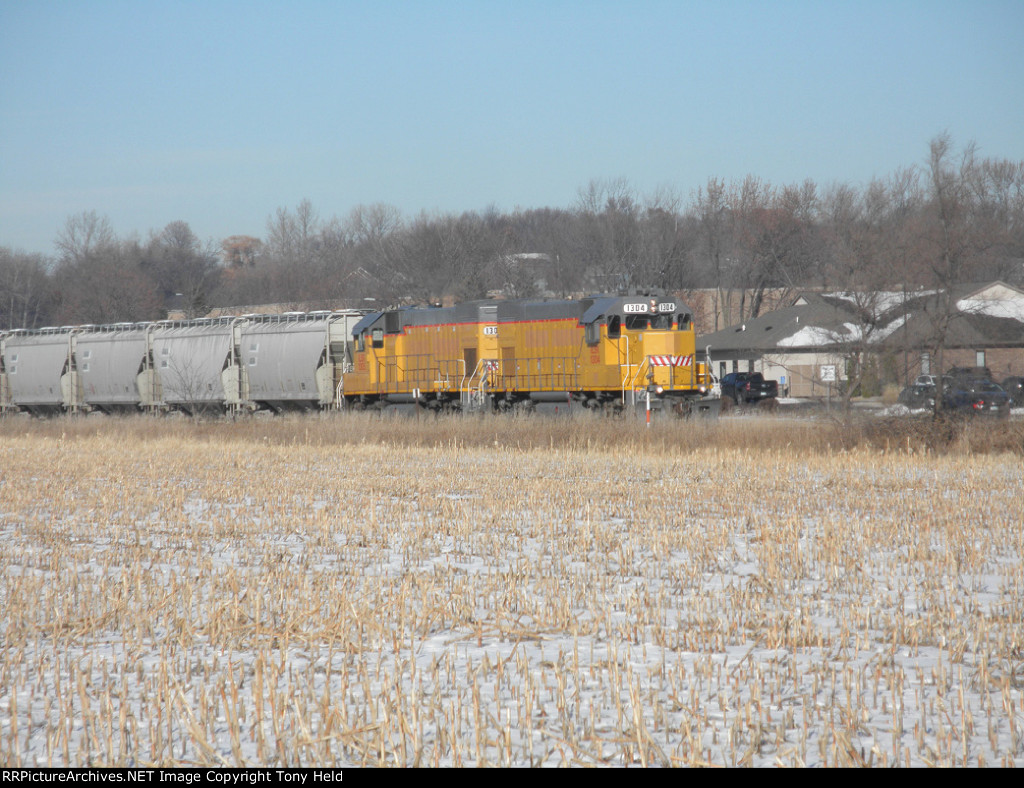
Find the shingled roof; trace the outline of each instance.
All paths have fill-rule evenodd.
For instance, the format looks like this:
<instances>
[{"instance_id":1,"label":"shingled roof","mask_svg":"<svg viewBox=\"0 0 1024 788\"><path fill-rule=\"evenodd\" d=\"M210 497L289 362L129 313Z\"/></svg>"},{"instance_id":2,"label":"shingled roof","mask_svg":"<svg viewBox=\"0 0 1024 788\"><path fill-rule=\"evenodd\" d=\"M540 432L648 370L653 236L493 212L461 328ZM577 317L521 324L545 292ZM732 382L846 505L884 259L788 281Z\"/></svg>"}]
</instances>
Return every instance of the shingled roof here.
<instances>
[{"instance_id":1,"label":"shingled roof","mask_svg":"<svg viewBox=\"0 0 1024 788\"><path fill-rule=\"evenodd\" d=\"M848 332L845 326L858 322L857 311L852 303L823 297L819 294L809 293L802 295L793 306L777 310L728 328L698 337L697 346L703 348L710 345L716 352L748 352L756 354L775 352L781 347L791 349L805 347L809 349L821 347L829 335L845 336Z\"/></svg>"},{"instance_id":2,"label":"shingled roof","mask_svg":"<svg viewBox=\"0 0 1024 788\"><path fill-rule=\"evenodd\" d=\"M903 349L928 347L939 333L940 317L943 313L941 293L935 290L880 293L861 298L852 293L802 293L793 305L697 338L698 348L710 346L715 353L759 355L782 352L809 352L841 348L857 341ZM944 346L949 347L1024 347L1024 292L1002 282L957 285L950 294L957 310L946 327Z\"/></svg>"}]
</instances>

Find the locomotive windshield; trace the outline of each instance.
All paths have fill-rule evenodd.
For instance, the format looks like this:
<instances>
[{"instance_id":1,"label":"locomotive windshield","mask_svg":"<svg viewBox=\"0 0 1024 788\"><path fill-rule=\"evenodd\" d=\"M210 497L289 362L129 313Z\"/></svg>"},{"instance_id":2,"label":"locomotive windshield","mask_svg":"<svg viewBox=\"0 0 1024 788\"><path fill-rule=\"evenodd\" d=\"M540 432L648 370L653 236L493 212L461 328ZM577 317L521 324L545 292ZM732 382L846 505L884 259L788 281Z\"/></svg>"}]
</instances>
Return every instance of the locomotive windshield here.
<instances>
[{"instance_id":1,"label":"locomotive windshield","mask_svg":"<svg viewBox=\"0 0 1024 788\"><path fill-rule=\"evenodd\" d=\"M649 329L658 330L664 330L671 329L672 325L672 314L638 315L632 314L625 317L625 326L627 330L645 330Z\"/></svg>"}]
</instances>

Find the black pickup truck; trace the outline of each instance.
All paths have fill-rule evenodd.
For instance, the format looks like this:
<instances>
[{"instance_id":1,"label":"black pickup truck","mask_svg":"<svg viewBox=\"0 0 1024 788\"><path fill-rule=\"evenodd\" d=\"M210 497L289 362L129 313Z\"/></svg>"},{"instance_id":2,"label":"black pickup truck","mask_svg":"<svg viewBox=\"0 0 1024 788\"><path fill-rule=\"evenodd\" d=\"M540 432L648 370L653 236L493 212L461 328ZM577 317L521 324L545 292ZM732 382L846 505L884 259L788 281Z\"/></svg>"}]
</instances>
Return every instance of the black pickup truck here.
<instances>
[{"instance_id":1,"label":"black pickup truck","mask_svg":"<svg viewBox=\"0 0 1024 788\"><path fill-rule=\"evenodd\" d=\"M720 382L722 399L732 399L737 405L774 398L778 397L778 382L773 380L765 380L761 373L753 373L733 372L722 377Z\"/></svg>"}]
</instances>

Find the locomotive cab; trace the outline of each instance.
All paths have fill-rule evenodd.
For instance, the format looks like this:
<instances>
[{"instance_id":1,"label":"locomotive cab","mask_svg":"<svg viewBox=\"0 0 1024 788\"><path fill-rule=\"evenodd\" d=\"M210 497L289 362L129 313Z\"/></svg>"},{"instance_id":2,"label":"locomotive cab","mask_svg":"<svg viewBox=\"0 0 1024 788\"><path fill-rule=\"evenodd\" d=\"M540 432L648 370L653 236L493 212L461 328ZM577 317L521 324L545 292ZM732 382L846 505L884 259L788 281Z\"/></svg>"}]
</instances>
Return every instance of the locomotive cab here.
<instances>
[{"instance_id":1,"label":"locomotive cab","mask_svg":"<svg viewBox=\"0 0 1024 788\"><path fill-rule=\"evenodd\" d=\"M623 404L635 404L650 391L657 406L667 399L673 404L707 395L708 387L704 366L696 361L692 314L686 305L676 299L659 296L634 296L628 297L596 299L581 320L592 363L603 365L606 379L617 378L622 394Z\"/></svg>"}]
</instances>

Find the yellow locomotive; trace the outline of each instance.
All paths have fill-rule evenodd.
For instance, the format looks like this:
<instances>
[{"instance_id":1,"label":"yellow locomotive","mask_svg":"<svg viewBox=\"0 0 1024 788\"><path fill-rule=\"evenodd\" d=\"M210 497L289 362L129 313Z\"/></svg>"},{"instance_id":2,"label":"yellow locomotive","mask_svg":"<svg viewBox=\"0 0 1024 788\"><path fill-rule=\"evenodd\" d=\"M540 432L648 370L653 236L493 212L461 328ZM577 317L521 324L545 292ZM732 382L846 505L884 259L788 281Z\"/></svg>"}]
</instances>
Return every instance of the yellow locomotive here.
<instances>
[{"instance_id":1,"label":"yellow locomotive","mask_svg":"<svg viewBox=\"0 0 1024 788\"><path fill-rule=\"evenodd\" d=\"M419 405L439 410L522 410L582 407L612 411L631 406L673 410L680 414L717 410L717 400L709 398L711 383L708 366L696 358L692 312L678 299L650 294L633 296L597 296L576 300L491 300L462 303L451 307L408 307L367 314L353 328L346 361L336 381L339 405L359 408Z\"/></svg>"}]
</instances>

